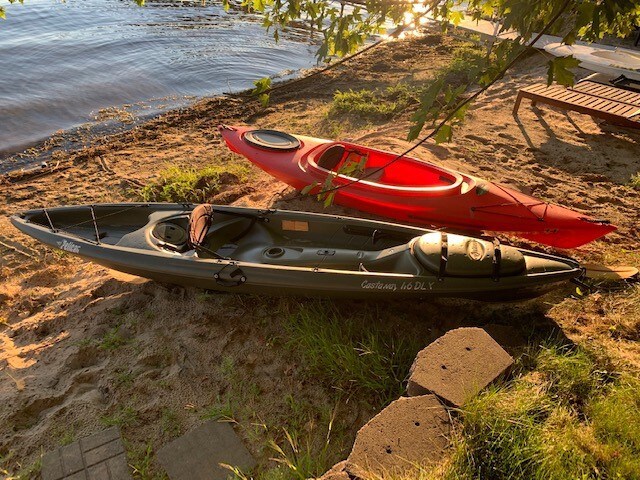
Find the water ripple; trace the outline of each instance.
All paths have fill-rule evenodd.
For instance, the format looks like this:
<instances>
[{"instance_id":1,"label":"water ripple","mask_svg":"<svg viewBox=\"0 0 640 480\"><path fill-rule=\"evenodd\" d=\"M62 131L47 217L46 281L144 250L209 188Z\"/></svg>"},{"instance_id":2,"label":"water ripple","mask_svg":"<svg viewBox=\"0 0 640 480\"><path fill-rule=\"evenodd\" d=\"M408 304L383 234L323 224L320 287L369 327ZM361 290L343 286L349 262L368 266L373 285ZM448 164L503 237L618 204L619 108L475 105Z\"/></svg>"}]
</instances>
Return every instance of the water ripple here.
<instances>
[{"instance_id":1,"label":"water ripple","mask_svg":"<svg viewBox=\"0 0 640 480\"><path fill-rule=\"evenodd\" d=\"M312 66L317 46L310 44L308 33L302 29L289 29L282 33L278 45L262 26L259 16L237 12L226 12L217 4L194 2L148 2L146 7L139 7L131 0L68 0L64 3L54 0L31 0L24 5L8 5L7 20L0 22L0 152L12 151L41 139L60 129L67 129L90 120L91 113L103 108L171 96L206 96L251 86L253 80L265 76Z\"/></svg>"}]
</instances>

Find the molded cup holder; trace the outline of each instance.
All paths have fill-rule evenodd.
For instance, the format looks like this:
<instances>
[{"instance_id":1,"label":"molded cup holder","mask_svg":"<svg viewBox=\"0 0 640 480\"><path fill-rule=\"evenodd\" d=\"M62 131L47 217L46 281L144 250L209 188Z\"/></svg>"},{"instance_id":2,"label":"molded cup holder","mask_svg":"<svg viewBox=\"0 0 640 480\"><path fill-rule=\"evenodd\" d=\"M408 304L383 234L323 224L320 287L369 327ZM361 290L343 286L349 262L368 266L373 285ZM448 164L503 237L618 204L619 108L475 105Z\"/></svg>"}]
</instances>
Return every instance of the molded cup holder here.
<instances>
[{"instance_id":1,"label":"molded cup holder","mask_svg":"<svg viewBox=\"0 0 640 480\"><path fill-rule=\"evenodd\" d=\"M273 247L269 248L264 251L264 255L270 258L278 258L284 255L285 251L283 248L279 247Z\"/></svg>"}]
</instances>

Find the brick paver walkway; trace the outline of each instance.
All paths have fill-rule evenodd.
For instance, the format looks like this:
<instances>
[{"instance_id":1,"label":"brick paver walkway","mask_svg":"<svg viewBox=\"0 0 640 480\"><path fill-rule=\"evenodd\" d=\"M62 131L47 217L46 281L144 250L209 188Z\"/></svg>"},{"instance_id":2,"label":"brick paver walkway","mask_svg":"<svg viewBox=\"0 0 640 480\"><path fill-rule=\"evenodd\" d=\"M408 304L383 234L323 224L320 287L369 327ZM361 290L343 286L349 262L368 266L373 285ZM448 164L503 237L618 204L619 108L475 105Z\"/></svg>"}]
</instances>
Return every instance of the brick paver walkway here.
<instances>
[{"instance_id":1,"label":"brick paver walkway","mask_svg":"<svg viewBox=\"0 0 640 480\"><path fill-rule=\"evenodd\" d=\"M48 453L43 457L41 475L43 480L132 480L120 432L118 427L112 427L101 432L82 439Z\"/></svg>"}]
</instances>

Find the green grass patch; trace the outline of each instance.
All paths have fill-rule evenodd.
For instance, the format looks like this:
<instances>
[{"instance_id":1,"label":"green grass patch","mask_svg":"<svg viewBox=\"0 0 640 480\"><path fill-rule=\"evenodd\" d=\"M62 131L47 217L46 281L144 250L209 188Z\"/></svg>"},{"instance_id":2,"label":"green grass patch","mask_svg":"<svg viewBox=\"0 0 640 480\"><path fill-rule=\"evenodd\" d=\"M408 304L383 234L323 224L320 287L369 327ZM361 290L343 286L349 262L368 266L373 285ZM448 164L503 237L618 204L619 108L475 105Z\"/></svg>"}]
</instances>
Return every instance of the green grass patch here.
<instances>
[{"instance_id":1,"label":"green grass patch","mask_svg":"<svg viewBox=\"0 0 640 480\"><path fill-rule=\"evenodd\" d=\"M640 172L636 172L638 173L631 175L629 183L631 187L637 190L640 190Z\"/></svg>"},{"instance_id":2,"label":"green grass patch","mask_svg":"<svg viewBox=\"0 0 640 480\"><path fill-rule=\"evenodd\" d=\"M42 465L42 457L44 453L43 451L40 452L40 456L34 461L31 463L26 465L14 458L14 451L10 450L7 454L0 455L0 478L8 480L28 480L36 478L40 478L40 473Z\"/></svg>"},{"instance_id":3,"label":"green grass patch","mask_svg":"<svg viewBox=\"0 0 640 480\"><path fill-rule=\"evenodd\" d=\"M144 202L192 202L197 203L204 202L221 191L225 186L247 182L250 175L250 168L242 163L234 163L230 162L223 165L211 165L201 169L195 169L172 167L160 173L160 179L142 188L139 195Z\"/></svg>"},{"instance_id":4,"label":"green grass patch","mask_svg":"<svg viewBox=\"0 0 640 480\"><path fill-rule=\"evenodd\" d=\"M470 402L461 412L461 430L455 441L453 460L444 476L448 478L537 479L640 478L640 384L636 378L620 377L607 369L607 362L580 348L569 349L548 344L520 363L521 372L507 385L489 389Z\"/></svg>"},{"instance_id":5,"label":"green grass patch","mask_svg":"<svg viewBox=\"0 0 640 480\"><path fill-rule=\"evenodd\" d=\"M428 86L403 83L383 88L340 91L335 92L329 115L344 113L354 114L370 119L382 120L390 118L412 105L418 105L422 96L428 91ZM484 50L474 45L464 44L454 49L451 63L434 71L435 79L444 79L447 85L454 87L471 82L486 63Z\"/></svg>"},{"instance_id":6,"label":"green grass patch","mask_svg":"<svg viewBox=\"0 0 640 480\"><path fill-rule=\"evenodd\" d=\"M224 400L218 395L214 404L208 407L202 412L201 417L203 419L221 420L226 421L234 422L234 414L235 410L231 398L225 398Z\"/></svg>"},{"instance_id":7,"label":"green grass patch","mask_svg":"<svg viewBox=\"0 0 640 480\"><path fill-rule=\"evenodd\" d=\"M329 435L327 435L325 442L318 448L314 437L308 435L305 439L301 439L285 430L285 434L287 441L286 445L282 447L274 442L270 442L270 446L275 453L273 459L280 464L278 468L271 470L260 478L264 479L288 479L305 480L309 478L316 478L323 474L327 467L330 463L329 458L330 452Z\"/></svg>"},{"instance_id":8,"label":"green grass patch","mask_svg":"<svg viewBox=\"0 0 640 480\"><path fill-rule=\"evenodd\" d=\"M139 422L138 413L131 405L126 407L120 407L117 411L110 415L105 415L100 418L101 423L106 426L116 426L123 427L134 426Z\"/></svg>"},{"instance_id":9,"label":"green grass patch","mask_svg":"<svg viewBox=\"0 0 640 480\"><path fill-rule=\"evenodd\" d=\"M167 480L168 476L163 472L159 472L155 470L153 465L154 455L153 447L151 442L144 444L136 444L134 445L125 440L128 462L133 471L133 478L141 480Z\"/></svg>"},{"instance_id":10,"label":"green grass patch","mask_svg":"<svg viewBox=\"0 0 640 480\"><path fill-rule=\"evenodd\" d=\"M453 52L453 57L450 64L437 70L436 77L444 77L448 83L454 83L455 85L473 82L486 63L486 53L484 49L474 44L464 44L455 48Z\"/></svg>"},{"instance_id":11,"label":"green grass patch","mask_svg":"<svg viewBox=\"0 0 640 480\"><path fill-rule=\"evenodd\" d=\"M175 437L179 435L181 427L179 417L175 412L168 408L164 408L161 413L160 422L161 431L166 434L172 437Z\"/></svg>"},{"instance_id":12,"label":"green grass patch","mask_svg":"<svg viewBox=\"0 0 640 480\"><path fill-rule=\"evenodd\" d=\"M419 342L403 339L378 326L370 314L364 314L359 318L344 318L325 304L318 303L304 305L295 313L289 317L285 327L289 336L288 343L303 356L309 375L323 377L328 384L349 393L357 392L370 398L373 403L380 406L392 401L404 392L404 381L415 356L423 345Z\"/></svg>"},{"instance_id":13,"label":"green grass patch","mask_svg":"<svg viewBox=\"0 0 640 480\"><path fill-rule=\"evenodd\" d=\"M405 84L399 84L382 89L369 90L365 89L355 91L351 89L345 92L337 91L335 92L332 105L329 114L344 113L356 114L365 117L379 119L387 119L406 108L410 104L418 101L421 91L418 87L412 86Z\"/></svg>"},{"instance_id":14,"label":"green grass patch","mask_svg":"<svg viewBox=\"0 0 640 480\"><path fill-rule=\"evenodd\" d=\"M119 370L115 372L115 383L117 387L122 388L128 388L132 386L136 378L137 374L130 370Z\"/></svg>"},{"instance_id":15,"label":"green grass patch","mask_svg":"<svg viewBox=\"0 0 640 480\"><path fill-rule=\"evenodd\" d=\"M98 343L99 348L104 349L102 350L112 351L122 346L127 344L130 340L123 337L120 332L120 326L117 326L107 332Z\"/></svg>"}]
</instances>

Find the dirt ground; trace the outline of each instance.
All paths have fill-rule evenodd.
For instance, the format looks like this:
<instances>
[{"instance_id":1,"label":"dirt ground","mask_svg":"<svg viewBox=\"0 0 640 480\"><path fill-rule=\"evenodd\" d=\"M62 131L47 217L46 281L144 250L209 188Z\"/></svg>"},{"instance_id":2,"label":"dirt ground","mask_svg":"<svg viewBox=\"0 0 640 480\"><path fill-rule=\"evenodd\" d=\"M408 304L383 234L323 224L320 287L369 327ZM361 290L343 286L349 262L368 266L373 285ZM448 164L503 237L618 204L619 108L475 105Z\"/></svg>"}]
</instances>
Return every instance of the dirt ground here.
<instances>
[{"instance_id":1,"label":"dirt ground","mask_svg":"<svg viewBox=\"0 0 640 480\"><path fill-rule=\"evenodd\" d=\"M73 152L56 152L48 161L53 167L34 177L13 177L0 184L0 269L0 456L9 472L34 463L41 453L115 423L122 426L131 461L139 472L159 472L148 454L200 422L208 409L225 401L231 393L245 400L245 408L234 411L238 431L263 466L273 454L267 440L283 441L282 428L303 405L314 405L316 428L324 428L335 417L333 440L346 456L357 429L377 412L365 399L340 396L330 385L304 376L304 361L288 353L280 323L306 300L247 297L173 287L118 274L43 247L14 230L7 216L29 208L66 204L133 200L137 189L158 177L159 172L170 166L203 167L213 160L245 162L227 152L215 126L242 123L311 135L346 139L396 152L406 148L410 111L401 112L391 120L371 121L329 112L335 90L383 87L401 82L418 82L430 78L437 67L448 63L456 40L431 34L390 43L334 70L274 93L268 108L240 98L215 98L163 115L128 132L96 140L92 146ZM640 134L596 122L587 116L523 104L516 120L511 111L518 87L545 80L547 59L541 52L528 58L475 103L464 126L457 130L451 143L419 147L416 157L495 181L616 224L620 229L603 239L568 253L579 259L612 264L640 265L640 192L630 186L630 177L640 171ZM372 307L355 301L334 304L341 316L373 308L379 325L428 342L455 326L497 323L515 326L527 336L559 329L568 337L606 352L622 369L640 370L640 290L636 287L620 292L601 292L579 300L568 289L522 304L497 305L448 300L410 304L383 304ZM228 198L236 205L265 207L285 186L256 168L250 182ZM322 212L323 207L312 199L288 201L286 192L276 206ZM336 206L329 211L362 215Z\"/></svg>"}]
</instances>

